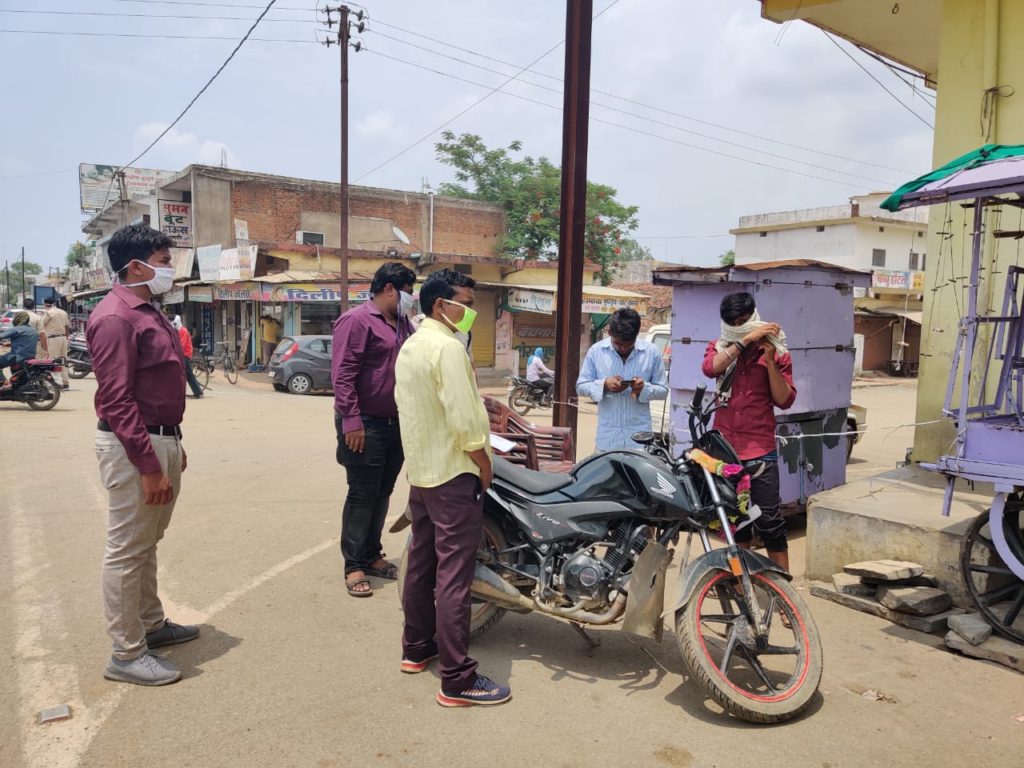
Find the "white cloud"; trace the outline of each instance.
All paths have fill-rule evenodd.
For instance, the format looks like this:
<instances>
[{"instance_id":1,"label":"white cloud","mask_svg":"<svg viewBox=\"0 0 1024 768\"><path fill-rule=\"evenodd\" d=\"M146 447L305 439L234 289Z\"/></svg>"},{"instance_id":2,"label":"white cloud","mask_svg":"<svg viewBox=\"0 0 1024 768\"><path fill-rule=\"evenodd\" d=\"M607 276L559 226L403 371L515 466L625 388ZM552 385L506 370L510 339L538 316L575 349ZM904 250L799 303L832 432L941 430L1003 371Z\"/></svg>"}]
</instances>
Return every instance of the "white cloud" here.
<instances>
[{"instance_id":1,"label":"white cloud","mask_svg":"<svg viewBox=\"0 0 1024 768\"><path fill-rule=\"evenodd\" d=\"M385 110L375 110L355 124L355 133L358 138L371 141L382 141L390 143L396 143L406 140L407 136L404 126L399 124L392 112Z\"/></svg>"},{"instance_id":2,"label":"white cloud","mask_svg":"<svg viewBox=\"0 0 1024 768\"><path fill-rule=\"evenodd\" d=\"M140 162L143 166L157 165L172 170L178 170L191 163L198 163L212 165L221 165L222 153L226 154L227 166L239 168L239 161L237 157L225 143L208 139L204 140L192 133L184 133L173 127ZM166 129L167 123L151 122L140 126L133 137L135 154L144 149Z\"/></svg>"}]
</instances>

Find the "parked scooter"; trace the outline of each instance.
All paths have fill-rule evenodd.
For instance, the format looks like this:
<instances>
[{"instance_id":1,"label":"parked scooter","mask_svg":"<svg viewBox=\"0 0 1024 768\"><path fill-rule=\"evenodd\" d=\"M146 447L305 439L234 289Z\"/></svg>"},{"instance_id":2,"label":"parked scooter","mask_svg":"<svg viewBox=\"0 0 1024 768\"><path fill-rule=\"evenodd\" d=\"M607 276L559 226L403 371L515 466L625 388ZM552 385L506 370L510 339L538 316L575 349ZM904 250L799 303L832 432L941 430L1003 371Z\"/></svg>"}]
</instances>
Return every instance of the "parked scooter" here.
<instances>
[{"instance_id":1,"label":"parked scooter","mask_svg":"<svg viewBox=\"0 0 1024 768\"><path fill-rule=\"evenodd\" d=\"M59 402L61 390L53 375L61 372L61 360L30 360L12 368L11 387L0 388L0 401L11 401L25 403L34 410L50 410Z\"/></svg>"},{"instance_id":2,"label":"parked scooter","mask_svg":"<svg viewBox=\"0 0 1024 768\"><path fill-rule=\"evenodd\" d=\"M70 336L66 361L69 377L76 379L82 379L92 371L91 358L84 333L75 333Z\"/></svg>"}]
</instances>

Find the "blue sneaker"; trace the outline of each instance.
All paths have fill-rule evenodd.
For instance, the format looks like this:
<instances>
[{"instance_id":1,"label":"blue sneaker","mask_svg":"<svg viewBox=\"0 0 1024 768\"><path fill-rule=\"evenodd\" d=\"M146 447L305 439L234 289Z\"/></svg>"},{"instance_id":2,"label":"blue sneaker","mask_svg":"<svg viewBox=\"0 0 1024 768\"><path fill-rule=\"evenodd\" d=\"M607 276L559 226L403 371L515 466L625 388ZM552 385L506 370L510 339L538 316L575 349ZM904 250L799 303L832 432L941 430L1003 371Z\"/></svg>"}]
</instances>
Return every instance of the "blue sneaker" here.
<instances>
[{"instance_id":1,"label":"blue sneaker","mask_svg":"<svg viewBox=\"0 0 1024 768\"><path fill-rule=\"evenodd\" d=\"M509 687L498 685L484 675L477 675L475 680L471 686L457 694L448 694L442 690L438 692L436 699L441 706L448 707L461 707L477 705L495 705L505 703L511 699L511 691Z\"/></svg>"}]
</instances>

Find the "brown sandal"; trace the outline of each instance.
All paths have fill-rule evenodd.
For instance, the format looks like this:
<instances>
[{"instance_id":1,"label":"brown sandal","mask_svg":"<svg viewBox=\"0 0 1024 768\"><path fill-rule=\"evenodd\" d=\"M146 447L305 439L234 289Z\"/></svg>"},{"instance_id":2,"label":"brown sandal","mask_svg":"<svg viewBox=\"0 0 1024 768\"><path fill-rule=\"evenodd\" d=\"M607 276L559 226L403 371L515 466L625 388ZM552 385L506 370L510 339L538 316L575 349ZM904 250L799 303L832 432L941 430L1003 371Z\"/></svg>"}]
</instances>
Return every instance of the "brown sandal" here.
<instances>
[{"instance_id":1,"label":"brown sandal","mask_svg":"<svg viewBox=\"0 0 1024 768\"><path fill-rule=\"evenodd\" d=\"M350 581L346 580L346 588L349 595L354 597L361 598L373 596L373 591L369 579L364 577ZM368 589L363 590L355 589L364 583Z\"/></svg>"}]
</instances>

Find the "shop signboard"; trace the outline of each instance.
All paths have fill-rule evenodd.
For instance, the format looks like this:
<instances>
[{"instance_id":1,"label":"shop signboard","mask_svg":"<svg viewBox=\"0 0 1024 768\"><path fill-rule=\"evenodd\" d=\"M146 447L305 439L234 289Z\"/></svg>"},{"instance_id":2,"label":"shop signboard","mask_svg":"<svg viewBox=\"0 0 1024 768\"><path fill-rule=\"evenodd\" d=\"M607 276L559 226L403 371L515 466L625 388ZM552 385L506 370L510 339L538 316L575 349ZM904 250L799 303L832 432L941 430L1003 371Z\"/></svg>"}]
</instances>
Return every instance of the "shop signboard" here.
<instances>
[{"instance_id":1,"label":"shop signboard","mask_svg":"<svg viewBox=\"0 0 1024 768\"><path fill-rule=\"evenodd\" d=\"M169 236L177 247L189 247L193 246L192 233L192 208L191 203L177 201L159 200L159 224L160 230Z\"/></svg>"},{"instance_id":2,"label":"shop signboard","mask_svg":"<svg viewBox=\"0 0 1024 768\"><path fill-rule=\"evenodd\" d=\"M220 260L222 248L220 244L199 247L196 251L196 257L199 263L200 278L205 281L215 281L219 279Z\"/></svg>"},{"instance_id":3,"label":"shop signboard","mask_svg":"<svg viewBox=\"0 0 1024 768\"><path fill-rule=\"evenodd\" d=\"M531 312L545 314L553 314L555 306L555 297L553 293L518 288L509 290L507 302L510 309L522 312Z\"/></svg>"},{"instance_id":4,"label":"shop signboard","mask_svg":"<svg viewBox=\"0 0 1024 768\"><path fill-rule=\"evenodd\" d=\"M180 304L185 301L185 287L178 287L166 292L161 299L161 303L165 306Z\"/></svg>"},{"instance_id":5,"label":"shop signboard","mask_svg":"<svg viewBox=\"0 0 1024 768\"><path fill-rule=\"evenodd\" d=\"M241 280L241 267L238 248L222 249L220 255L219 272L217 280Z\"/></svg>"},{"instance_id":6,"label":"shop signboard","mask_svg":"<svg viewBox=\"0 0 1024 768\"><path fill-rule=\"evenodd\" d=\"M213 303L213 286L188 286L187 293L189 301L199 303Z\"/></svg>"},{"instance_id":7,"label":"shop signboard","mask_svg":"<svg viewBox=\"0 0 1024 768\"><path fill-rule=\"evenodd\" d=\"M83 214L93 214L105 208L109 202L119 199L120 193L120 186L115 177L119 170L119 166L82 163L79 167L80 195L81 210ZM178 172L130 167L120 168L124 175L123 180L124 187L129 200L140 202L150 198L156 188L173 178Z\"/></svg>"},{"instance_id":8,"label":"shop signboard","mask_svg":"<svg viewBox=\"0 0 1024 768\"><path fill-rule=\"evenodd\" d=\"M259 301L264 299L264 295L260 284L255 282L232 282L230 283L224 283L213 286L213 292L214 298L220 301L247 301L252 300Z\"/></svg>"},{"instance_id":9,"label":"shop signboard","mask_svg":"<svg viewBox=\"0 0 1024 768\"><path fill-rule=\"evenodd\" d=\"M873 270L872 275L872 288L886 289L907 290L910 285L910 273L905 271L885 270Z\"/></svg>"},{"instance_id":10,"label":"shop signboard","mask_svg":"<svg viewBox=\"0 0 1024 768\"><path fill-rule=\"evenodd\" d=\"M191 278L195 259L195 251L191 248L171 248L172 264L175 270L175 279L187 279Z\"/></svg>"},{"instance_id":11,"label":"shop signboard","mask_svg":"<svg viewBox=\"0 0 1024 768\"><path fill-rule=\"evenodd\" d=\"M647 310L647 296L607 296L589 292L584 287L581 310L585 314L610 314L620 308L632 308L644 315ZM521 312L530 312L544 314L553 314L556 309L556 294L551 291L545 291L516 288L509 290L507 304L510 309Z\"/></svg>"},{"instance_id":12,"label":"shop signboard","mask_svg":"<svg viewBox=\"0 0 1024 768\"><path fill-rule=\"evenodd\" d=\"M264 300L272 303L279 302L301 302L305 303L326 302L341 302L340 283L291 283L293 284L269 285L265 286L268 297ZM369 283L349 284L348 291L349 302L364 302L370 299Z\"/></svg>"}]
</instances>

